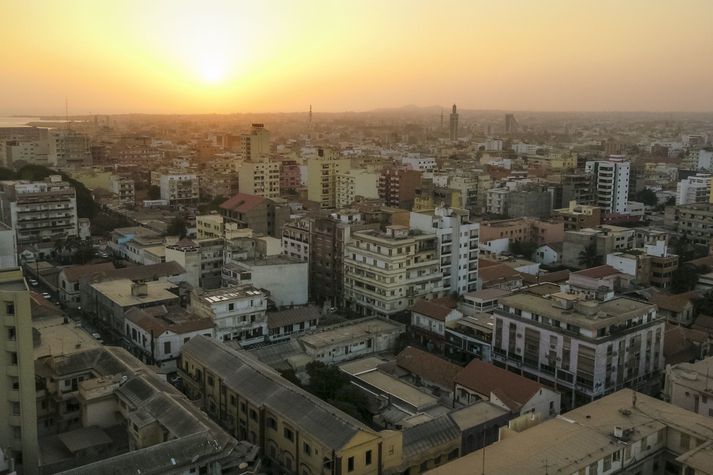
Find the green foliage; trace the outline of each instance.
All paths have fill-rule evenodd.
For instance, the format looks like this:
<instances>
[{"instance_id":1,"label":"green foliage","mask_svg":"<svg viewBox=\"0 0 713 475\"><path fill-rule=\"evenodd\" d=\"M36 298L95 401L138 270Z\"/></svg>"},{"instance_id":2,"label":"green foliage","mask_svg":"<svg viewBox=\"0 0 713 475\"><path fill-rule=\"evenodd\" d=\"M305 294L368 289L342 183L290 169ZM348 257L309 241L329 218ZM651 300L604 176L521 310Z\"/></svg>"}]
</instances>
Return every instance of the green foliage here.
<instances>
[{"instance_id":1,"label":"green foliage","mask_svg":"<svg viewBox=\"0 0 713 475\"><path fill-rule=\"evenodd\" d=\"M222 196L217 196L208 202L200 205L198 209L200 213L208 213L212 211L218 211L220 204L226 201L226 198Z\"/></svg>"},{"instance_id":2,"label":"green foliage","mask_svg":"<svg viewBox=\"0 0 713 475\"><path fill-rule=\"evenodd\" d=\"M680 293L689 291L694 289L698 281L699 277L697 272L695 266L688 264L681 264L672 275L672 284L671 291L674 293Z\"/></svg>"},{"instance_id":3,"label":"green foliage","mask_svg":"<svg viewBox=\"0 0 713 475\"><path fill-rule=\"evenodd\" d=\"M510 252L516 255L521 255L529 259L532 257L538 247L538 244L532 241L511 241L510 246Z\"/></svg>"},{"instance_id":4,"label":"green foliage","mask_svg":"<svg viewBox=\"0 0 713 475\"><path fill-rule=\"evenodd\" d=\"M596 245L593 241L583 249L580 253L578 259L578 263L585 268L589 268L594 267L601 265L602 259L597 250Z\"/></svg>"},{"instance_id":5,"label":"green foliage","mask_svg":"<svg viewBox=\"0 0 713 475\"><path fill-rule=\"evenodd\" d=\"M156 200L160 199L160 187L156 185L151 185L148 190L148 199L151 200Z\"/></svg>"},{"instance_id":6,"label":"green foliage","mask_svg":"<svg viewBox=\"0 0 713 475\"><path fill-rule=\"evenodd\" d=\"M647 188L645 188L637 192L635 196L635 200L643 203L647 206L656 206L658 203L658 199L654 191Z\"/></svg>"},{"instance_id":7,"label":"green foliage","mask_svg":"<svg viewBox=\"0 0 713 475\"><path fill-rule=\"evenodd\" d=\"M105 236L107 235L116 228L131 226L132 222L124 216L110 211L99 211L94 217L91 222L92 230L92 234L95 235Z\"/></svg>"},{"instance_id":8,"label":"green foliage","mask_svg":"<svg viewBox=\"0 0 713 475\"><path fill-rule=\"evenodd\" d=\"M172 220L167 229L167 234L172 236L176 234L181 239L187 236L187 228L185 219L181 216L177 216Z\"/></svg>"}]
</instances>

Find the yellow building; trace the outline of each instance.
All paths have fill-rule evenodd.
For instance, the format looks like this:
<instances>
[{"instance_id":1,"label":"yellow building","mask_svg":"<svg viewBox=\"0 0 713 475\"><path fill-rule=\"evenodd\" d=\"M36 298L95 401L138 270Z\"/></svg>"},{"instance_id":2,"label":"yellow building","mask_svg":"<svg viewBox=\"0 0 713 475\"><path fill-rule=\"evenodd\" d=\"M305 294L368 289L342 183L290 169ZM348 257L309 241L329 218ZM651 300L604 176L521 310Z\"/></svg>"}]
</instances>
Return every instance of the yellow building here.
<instances>
[{"instance_id":1,"label":"yellow building","mask_svg":"<svg viewBox=\"0 0 713 475\"><path fill-rule=\"evenodd\" d=\"M257 444L271 462L288 472L303 475L333 474L376 475L400 466L402 459L402 435L395 431L376 431L282 378L276 371L253 358L211 339L198 336L184 345L179 364L179 373L183 378L185 390L190 398L199 402L207 413L237 439Z\"/></svg>"},{"instance_id":2,"label":"yellow building","mask_svg":"<svg viewBox=\"0 0 713 475\"><path fill-rule=\"evenodd\" d=\"M0 271L0 447L4 450L9 449L10 455L15 461L23 466L22 474L38 474L38 459L37 420L32 324L30 294L20 268L5 268Z\"/></svg>"},{"instance_id":3,"label":"yellow building","mask_svg":"<svg viewBox=\"0 0 713 475\"><path fill-rule=\"evenodd\" d=\"M337 176L349 170L351 166L349 158L342 158L335 152L327 149L319 148L316 157L310 158L307 163L308 179L308 200L320 203L323 208L332 208L336 206L337 202Z\"/></svg>"},{"instance_id":4,"label":"yellow building","mask_svg":"<svg viewBox=\"0 0 713 475\"><path fill-rule=\"evenodd\" d=\"M243 160L258 162L269 157L270 151L270 134L262 123L253 123L251 127L250 133L240 135L240 150Z\"/></svg>"},{"instance_id":5,"label":"yellow building","mask_svg":"<svg viewBox=\"0 0 713 475\"><path fill-rule=\"evenodd\" d=\"M266 159L261 161L247 161L243 162L239 170L239 189L240 193L259 196L272 199L280 197L280 162L271 162Z\"/></svg>"}]
</instances>

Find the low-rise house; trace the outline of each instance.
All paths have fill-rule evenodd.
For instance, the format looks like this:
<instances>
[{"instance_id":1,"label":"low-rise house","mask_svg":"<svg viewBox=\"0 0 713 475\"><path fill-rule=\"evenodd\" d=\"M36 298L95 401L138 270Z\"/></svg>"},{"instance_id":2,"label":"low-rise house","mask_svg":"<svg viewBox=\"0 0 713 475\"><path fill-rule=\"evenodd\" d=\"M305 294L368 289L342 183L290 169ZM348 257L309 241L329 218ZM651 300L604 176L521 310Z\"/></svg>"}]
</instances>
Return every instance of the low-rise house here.
<instances>
[{"instance_id":1,"label":"low-rise house","mask_svg":"<svg viewBox=\"0 0 713 475\"><path fill-rule=\"evenodd\" d=\"M536 262L546 266L556 266L562 264L562 252L563 246L561 242L557 243L550 243L539 246L535 251L533 257Z\"/></svg>"},{"instance_id":2,"label":"low-rise house","mask_svg":"<svg viewBox=\"0 0 713 475\"><path fill-rule=\"evenodd\" d=\"M703 331L693 328L687 328L679 325L667 324L664 334L664 340L663 351L664 359L667 365L688 362L693 362L701 359L713 353L713 334L709 332Z\"/></svg>"},{"instance_id":3,"label":"low-rise house","mask_svg":"<svg viewBox=\"0 0 713 475\"><path fill-rule=\"evenodd\" d=\"M213 321L215 325L215 337L220 341L236 340L242 347L264 342L267 335L267 323L265 314L267 307L267 298L265 293L249 285L243 285L211 290L194 289L191 301L190 309L196 314Z\"/></svg>"},{"instance_id":4,"label":"low-rise house","mask_svg":"<svg viewBox=\"0 0 713 475\"><path fill-rule=\"evenodd\" d=\"M391 351L395 348L400 336L405 333L405 327L400 323L377 317L367 317L357 320L351 320L342 324L334 325L313 333L302 336L300 340L306 354L315 360L327 364L333 364L381 352Z\"/></svg>"},{"instance_id":5,"label":"low-rise house","mask_svg":"<svg viewBox=\"0 0 713 475\"><path fill-rule=\"evenodd\" d=\"M608 265L603 265L570 273L568 282L570 290L577 295L587 298L594 298L602 292L613 293L629 287L632 277L619 271L613 267Z\"/></svg>"},{"instance_id":6,"label":"low-rise house","mask_svg":"<svg viewBox=\"0 0 713 475\"><path fill-rule=\"evenodd\" d=\"M689 326L695 321L695 309L693 300L698 296L698 292L693 291L677 294L668 294L658 293L651 296L650 301L658 306L659 313L666 318L668 322L685 326Z\"/></svg>"},{"instance_id":7,"label":"low-rise house","mask_svg":"<svg viewBox=\"0 0 713 475\"><path fill-rule=\"evenodd\" d=\"M713 380L711 376L713 372L713 357L709 357L694 363L685 362L673 365L667 365L665 382L663 394L664 400L674 405L704 416L713 417Z\"/></svg>"},{"instance_id":8,"label":"low-rise house","mask_svg":"<svg viewBox=\"0 0 713 475\"><path fill-rule=\"evenodd\" d=\"M415 305L411 307L411 324L410 329L413 335L414 340L420 345L427 348L441 353L445 353L446 343L446 324L464 317L460 311L443 303L424 300L419 300Z\"/></svg>"},{"instance_id":9,"label":"low-rise house","mask_svg":"<svg viewBox=\"0 0 713 475\"><path fill-rule=\"evenodd\" d=\"M414 383L425 385L437 390L442 394L451 394L453 390L455 377L462 369L462 367L432 353L410 346L400 352L396 358L396 363L397 367L406 371L410 374Z\"/></svg>"},{"instance_id":10,"label":"low-rise house","mask_svg":"<svg viewBox=\"0 0 713 475\"><path fill-rule=\"evenodd\" d=\"M487 312L497 307L498 299L503 296L509 294L509 291L497 288L488 288L477 291L465 293L463 302L459 305L459 309L466 315L471 315L482 312Z\"/></svg>"},{"instance_id":11,"label":"low-rise house","mask_svg":"<svg viewBox=\"0 0 713 475\"><path fill-rule=\"evenodd\" d=\"M481 282L481 288L485 289L492 288L496 288L504 290L512 290L519 289L523 284L522 274L506 264L496 263L491 265L481 265L479 273L479 278Z\"/></svg>"},{"instance_id":12,"label":"low-rise house","mask_svg":"<svg viewBox=\"0 0 713 475\"><path fill-rule=\"evenodd\" d=\"M491 475L507 475L525 473L556 473L579 474L612 473L687 473L705 475L713 474L713 452L710 448L713 443L713 418L694 413L629 389L624 389L569 412L564 416L551 419L527 430L502 438L484 450L479 450L457 460L430 471L426 475L469 475L482 472Z\"/></svg>"},{"instance_id":13,"label":"low-rise house","mask_svg":"<svg viewBox=\"0 0 713 475\"><path fill-rule=\"evenodd\" d=\"M297 307L276 312L271 312L267 314L268 337L269 341L274 342L288 339L296 335L300 335L317 328L320 316L320 312L318 307L310 305L311 306Z\"/></svg>"},{"instance_id":14,"label":"low-rise house","mask_svg":"<svg viewBox=\"0 0 713 475\"><path fill-rule=\"evenodd\" d=\"M501 406L515 415L531 415L537 419L547 419L560 413L560 394L534 381L489 363L478 360L473 360L461 370L455 378L454 396L456 401L461 404L468 405L480 400L486 400Z\"/></svg>"},{"instance_id":15,"label":"low-rise house","mask_svg":"<svg viewBox=\"0 0 713 475\"><path fill-rule=\"evenodd\" d=\"M72 266L61 269L58 275L58 293L60 302L70 308L76 308L80 306L81 302L80 283L80 279L94 275L101 274L107 271L114 270L114 265L109 261L104 263L92 264Z\"/></svg>"},{"instance_id":16,"label":"low-rise house","mask_svg":"<svg viewBox=\"0 0 713 475\"><path fill-rule=\"evenodd\" d=\"M192 338L198 335L202 335L213 338L214 334L214 322L208 318L202 318L185 311L182 307L170 307L158 306L146 308L132 308L125 314L125 339L131 351L148 364L154 364L160 368L162 372L176 371L176 361L183 345Z\"/></svg>"},{"instance_id":17,"label":"low-rise house","mask_svg":"<svg viewBox=\"0 0 713 475\"><path fill-rule=\"evenodd\" d=\"M141 226L132 226L134 227L117 228L112 231L111 238L107 243L110 250L117 256L138 264L146 264L144 253L147 248L164 245L164 238L161 234Z\"/></svg>"},{"instance_id":18,"label":"low-rise house","mask_svg":"<svg viewBox=\"0 0 713 475\"><path fill-rule=\"evenodd\" d=\"M492 339L494 328L494 321L492 313L476 313L448 323L446 327L446 344L447 342L446 355L451 359L457 361L466 362L476 358L485 361L490 361L492 357Z\"/></svg>"}]
</instances>

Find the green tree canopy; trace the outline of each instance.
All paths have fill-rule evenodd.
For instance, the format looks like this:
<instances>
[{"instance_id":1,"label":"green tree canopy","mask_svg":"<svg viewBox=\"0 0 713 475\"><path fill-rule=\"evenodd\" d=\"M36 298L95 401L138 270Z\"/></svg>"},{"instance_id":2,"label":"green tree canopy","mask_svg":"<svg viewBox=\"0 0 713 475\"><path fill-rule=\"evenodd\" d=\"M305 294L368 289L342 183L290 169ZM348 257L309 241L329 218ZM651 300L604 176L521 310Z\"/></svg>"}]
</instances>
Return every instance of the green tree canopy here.
<instances>
[{"instance_id":1,"label":"green tree canopy","mask_svg":"<svg viewBox=\"0 0 713 475\"><path fill-rule=\"evenodd\" d=\"M602 259L597 250L596 245L593 241L583 249L580 253L578 258L578 262L582 267L588 268L595 267L601 265Z\"/></svg>"}]
</instances>

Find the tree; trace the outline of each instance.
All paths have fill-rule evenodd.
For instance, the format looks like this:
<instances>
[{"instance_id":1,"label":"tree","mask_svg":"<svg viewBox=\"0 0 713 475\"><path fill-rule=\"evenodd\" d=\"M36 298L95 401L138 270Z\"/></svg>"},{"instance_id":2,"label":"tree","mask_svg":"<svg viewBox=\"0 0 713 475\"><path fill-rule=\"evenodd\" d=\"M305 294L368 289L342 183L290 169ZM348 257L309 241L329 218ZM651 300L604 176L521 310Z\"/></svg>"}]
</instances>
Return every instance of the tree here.
<instances>
[{"instance_id":1,"label":"tree","mask_svg":"<svg viewBox=\"0 0 713 475\"><path fill-rule=\"evenodd\" d=\"M151 200L156 200L160 199L160 187L155 185L151 185L148 190L148 198Z\"/></svg>"},{"instance_id":2,"label":"tree","mask_svg":"<svg viewBox=\"0 0 713 475\"><path fill-rule=\"evenodd\" d=\"M539 246L536 242L530 241L513 241L510 245L510 250L513 254L525 256L526 258L530 259L533 255Z\"/></svg>"},{"instance_id":3,"label":"tree","mask_svg":"<svg viewBox=\"0 0 713 475\"><path fill-rule=\"evenodd\" d=\"M654 191L647 188L644 188L638 192L635 196L636 200L643 203L647 206L656 206L658 203L658 199Z\"/></svg>"},{"instance_id":4,"label":"tree","mask_svg":"<svg viewBox=\"0 0 713 475\"><path fill-rule=\"evenodd\" d=\"M587 268L595 267L601 264L602 258L597 251L596 244L592 242L584 248L579 254L578 263L584 267Z\"/></svg>"},{"instance_id":5,"label":"tree","mask_svg":"<svg viewBox=\"0 0 713 475\"><path fill-rule=\"evenodd\" d=\"M305 367L309 376L309 383L307 389L312 393L324 400L331 400L335 399L339 390L344 386L350 384L347 375L338 368L334 366L328 366L320 362L311 362Z\"/></svg>"},{"instance_id":6,"label":"tree","mask_svg":"<svg viewBox=\"0 0 713 475\"><path fill-rule=\"evenodd\" d=\"M682 264L673 272L672 279L672 284L671 291L674 293L680 293L689 291L694 289L698 281L698 274L694 265L688 264Z\"/></svg>"},{"instance_id":7,"label":"tree","mask_svg":"<svg viewBox=\"0 0 713 475\"><path fill-rule=\"evenodd\" d=\"M182 238L186 237L187 233L187 228L185 220L182 216L177 216L172 220L167 229L167 235L176 235Z\"/></svg>"}]
</instances>

